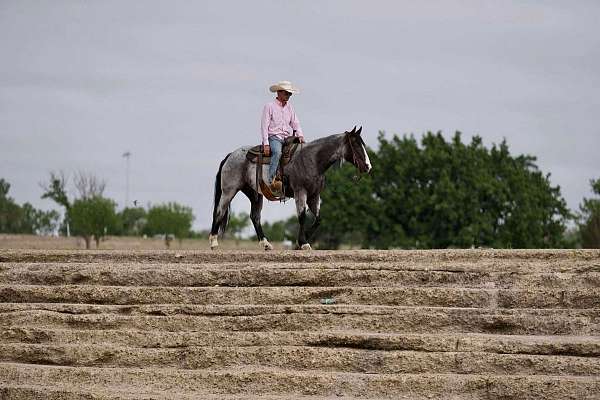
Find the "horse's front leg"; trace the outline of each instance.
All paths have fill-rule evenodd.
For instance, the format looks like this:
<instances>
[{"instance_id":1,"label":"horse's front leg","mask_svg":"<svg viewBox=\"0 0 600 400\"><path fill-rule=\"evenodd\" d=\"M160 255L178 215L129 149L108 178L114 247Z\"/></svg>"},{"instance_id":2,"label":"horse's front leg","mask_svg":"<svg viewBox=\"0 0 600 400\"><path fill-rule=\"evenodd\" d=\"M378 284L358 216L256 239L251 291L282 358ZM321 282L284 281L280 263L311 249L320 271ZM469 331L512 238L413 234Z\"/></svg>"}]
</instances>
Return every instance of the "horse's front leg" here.
<instances>
[{"instance_id":1,"label":"horse's front leg","mask_svg":"<svg viewBox=\"0 0 600 400\"><path fill-rule=\"evenodd\" d=\"M255 229L256 234L260 244L264 250L273 250L273 246L268 240L265 236L262 228L261 221L261 212L263 205L263 196L257 192L250 186L246 185L242 190L242 191L249 199L251 203L251 210L250 217Z\"/></svg>"},{"instance_id":2,"label":"horse's front leg","mask_svg":"<svg viewBox=\"0 0 600 400\"><path fill-rule=\"evenodd\" d=\"M311 227L308 230L306 234L307 240L309 242L312 240L315 233L321 222L320 211L320 196L318 193L308 197L307 202L308 207L315 217L315 220Z\"/></svg>"},{"instance_id":3,"label":"horse's front leg","mask_svg":"<svg viewBox=\"0 0 600 400\"><path fill-rule=\"evenodd\" d=\"M307 205L307 194L305 190L299 190L295 195L296 208L299 224L299 229L297 243L299 248L303 250L310 250L311 247L306 238L305 226L308 208Z\"/></svg>"}]
</instances>

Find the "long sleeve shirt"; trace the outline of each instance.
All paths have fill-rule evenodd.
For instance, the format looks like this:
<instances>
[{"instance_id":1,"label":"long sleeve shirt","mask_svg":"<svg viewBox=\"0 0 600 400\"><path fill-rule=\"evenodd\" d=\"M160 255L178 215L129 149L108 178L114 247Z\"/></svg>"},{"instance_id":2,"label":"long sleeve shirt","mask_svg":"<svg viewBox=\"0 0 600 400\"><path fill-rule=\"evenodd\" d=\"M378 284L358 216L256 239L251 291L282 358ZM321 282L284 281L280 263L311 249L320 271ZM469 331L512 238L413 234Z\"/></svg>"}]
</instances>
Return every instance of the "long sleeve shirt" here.
<instances>
[{"instance_id":1,"label":"long sleeve shirt","mask_svg":"<svg viewBox=\"0 0 600 400\"><path fill-rule=\"evenodd\" d=\"M268 138L273 136L281 140L293 135L295 130L298 137L304 137L299 120L290 102L287 102L285 106L282 106L278 99L266 104L263 109L261 122L262 144L264 145L268 144Z\"/></svg>"}]
</instances>

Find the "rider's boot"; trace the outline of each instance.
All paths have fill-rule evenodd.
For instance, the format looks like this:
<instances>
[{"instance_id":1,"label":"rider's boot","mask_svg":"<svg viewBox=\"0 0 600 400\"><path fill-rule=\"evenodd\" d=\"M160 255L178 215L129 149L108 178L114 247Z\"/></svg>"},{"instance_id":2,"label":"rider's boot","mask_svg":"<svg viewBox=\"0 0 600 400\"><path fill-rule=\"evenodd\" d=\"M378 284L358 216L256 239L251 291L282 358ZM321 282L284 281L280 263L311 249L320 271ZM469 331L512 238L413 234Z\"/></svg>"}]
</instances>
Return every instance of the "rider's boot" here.
<instances>
[{"instance_id":1,"label":"rider's boot","mask_svg":"<svg viewBox=\"0 0 600 400\"><path fill-rule=\"evenodd\" d=\"M276 196L279 197L283 194L282 191L282 182L276 178L275 177L270 185L271 192Z\"/></svg>"}]
</instances>

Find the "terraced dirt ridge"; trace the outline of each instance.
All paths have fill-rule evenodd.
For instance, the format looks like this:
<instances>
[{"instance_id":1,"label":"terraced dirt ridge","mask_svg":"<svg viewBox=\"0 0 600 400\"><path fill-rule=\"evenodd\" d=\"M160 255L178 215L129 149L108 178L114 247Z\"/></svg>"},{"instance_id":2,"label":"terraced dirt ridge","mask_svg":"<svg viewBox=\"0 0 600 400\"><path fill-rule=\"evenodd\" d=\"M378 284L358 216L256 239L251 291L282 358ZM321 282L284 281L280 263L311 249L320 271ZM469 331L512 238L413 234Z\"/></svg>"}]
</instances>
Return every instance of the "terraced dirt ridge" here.
<instances>
[{"instance_id":1,"label":"terraced dirt ridge","mask_svg":"<svg viewBox=\"0 0 600 400\"><path fill-rule=\"evenodd\" d=\"M50 251L0 250L0 399L247 399L332 398L489 399L600 399L600 251L498 251L494 250L290 252L190 252Z\"/></svg>"}]
</instances>

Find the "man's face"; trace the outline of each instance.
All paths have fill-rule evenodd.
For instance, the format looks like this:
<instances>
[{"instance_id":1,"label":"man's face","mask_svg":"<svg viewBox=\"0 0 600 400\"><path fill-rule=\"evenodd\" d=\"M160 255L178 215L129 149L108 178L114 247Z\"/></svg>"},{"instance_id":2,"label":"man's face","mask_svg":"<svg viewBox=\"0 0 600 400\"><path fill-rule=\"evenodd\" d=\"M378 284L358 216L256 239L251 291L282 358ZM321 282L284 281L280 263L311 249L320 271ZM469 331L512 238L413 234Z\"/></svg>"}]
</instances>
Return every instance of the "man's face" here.
<instances>
[{"instance_id":1,"label":"man's face","mask_svg":"<svg viewBox=\"0 0 600 400\"><path fill-rule=\"evenodd\" d=\"M284 90L280 90L278 91L277 92L277 97L282 103L286 103L289 99L291 96L293 94Z\"/></svg>"}]
</instances>

